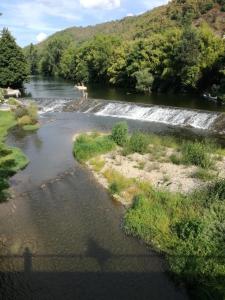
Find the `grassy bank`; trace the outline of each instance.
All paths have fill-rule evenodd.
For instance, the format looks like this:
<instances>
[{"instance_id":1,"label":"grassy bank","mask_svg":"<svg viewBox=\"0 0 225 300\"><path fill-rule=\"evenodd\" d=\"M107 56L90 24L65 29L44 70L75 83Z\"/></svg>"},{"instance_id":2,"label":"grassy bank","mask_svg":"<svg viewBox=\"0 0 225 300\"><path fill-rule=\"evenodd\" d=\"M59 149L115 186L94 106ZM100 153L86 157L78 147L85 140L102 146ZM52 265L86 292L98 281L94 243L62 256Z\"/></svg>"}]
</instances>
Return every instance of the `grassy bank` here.
<instances>
[{"instance_id":1,"label":"grassy bank","mask_svg":"<svg viewBox=\"0 0 225 300\"><path fill-rule=\"evenodd\" d=\"M14 113L10 112L6 112L0 111L0 201L3 201L7 199L7 190L9 186L8 181L9 177L13 175L21 169L25 168L29 161L20 149L13 147L9 147L4 143L8 132L11 128L17 125L17 121Z\"/></svg>"},{"instance_id":2,"label":"grassy bank","mask_svg":"<svg viewBox=\"0 0 225 300\"><path fill-rule=\"evenodd\" d=\"M126 123L120 123L113 128L112 134L102 137L96 134L91 136L83 135L75 141L74 148L80 151L74 151L75 156L90 166L94 172L103 176L109 190L113 197L123 198L129 202L132 198L132 204L127 211L124 218L124 229L127 234L135 236L165 255L169 265L171 273L179 280L185 281L193 292L193 296L197 299L225 299L225 256L224 252L225 238L225 179L215 175L218 162L223 161L224 150L218 145L211 141L196 141L192 142L169 137L162 137L154 135L147 135L139 132L129 135ZM114 169L105 169L104 153L109 152L116 147L117 143L118 152L129 158L131 153L137 153L146 159L153 158L159 162L163 160L170 165L183 165L185 169L191 165L196 168L195 176L208 183L204 183L202 187L187 194L179 192L171 192L167 189L154 187L151 183L138 178L129 178ZM165 157L165 150L169 148L172 155ZM136 167L144 169L144 161ZM97 147L100 138L103 143L102 147ZM114 165L118 164L118 158L114 157ZM108 148L109 140L112 146ZM112 164L113 157L109 163ZM180 180L179 175L176 180Z\"/></svg>"}]
</instances>

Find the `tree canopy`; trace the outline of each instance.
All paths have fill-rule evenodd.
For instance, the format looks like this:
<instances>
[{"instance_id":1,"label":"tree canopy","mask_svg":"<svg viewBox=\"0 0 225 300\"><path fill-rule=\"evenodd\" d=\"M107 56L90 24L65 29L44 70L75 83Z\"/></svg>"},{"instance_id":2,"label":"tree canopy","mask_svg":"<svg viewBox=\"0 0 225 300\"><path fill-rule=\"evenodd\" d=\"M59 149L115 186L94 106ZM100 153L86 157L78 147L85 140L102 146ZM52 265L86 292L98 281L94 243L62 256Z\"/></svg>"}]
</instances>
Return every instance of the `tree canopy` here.
<instances>
[{"instance_id":1,"label":"tree canopy","mask_svg":"<svg viewBox=\"0 0 225 300\"><path fill-rule=\"evenodd\" d=\"M140 16L107 23L80 29L74 28L57 33L44 42L35 47L37 51L37 64L39 72L45 75L60 76L78 83L98 82L125 87L143 92L156 91L203 91L216 95L221 99L225 99L224 84L225 80L224 67L225 42L221 31L225 29L218 18L225 15L223 11L224 0L172 0L168 5L157 8ZM215 25L220 29L220 35L216 34ZM30 53L26 54L30 61Z\"/></svg>"},{"instance_id":2,"label":"tree canopy","mask_svg":"<svg viewBox=\"0 0 225 300\"><path fill-rule=\"evenodd\" d=\"M28 71L28 66L25 57L21 48L16 44L15 40L7 29L3 29L0 39L0 87L21 87L28 77L29 72Z\"/></svg>"}]
</instances>

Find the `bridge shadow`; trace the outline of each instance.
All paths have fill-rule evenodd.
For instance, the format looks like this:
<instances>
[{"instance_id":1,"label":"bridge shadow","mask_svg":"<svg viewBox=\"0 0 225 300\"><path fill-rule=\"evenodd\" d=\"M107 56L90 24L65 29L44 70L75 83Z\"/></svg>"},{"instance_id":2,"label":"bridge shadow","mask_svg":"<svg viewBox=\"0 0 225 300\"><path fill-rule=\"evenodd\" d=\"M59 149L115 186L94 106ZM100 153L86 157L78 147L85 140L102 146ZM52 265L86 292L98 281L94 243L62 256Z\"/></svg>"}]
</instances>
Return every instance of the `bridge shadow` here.
<instances>
[{"instance_id":1,"label":"bridge shadow","mask_svg":"<svg viewBox=\"0 0 225 300\"><path fill-rule=\"evenodd\" d=\"M153 253L146 255L116 255L98 245L94 240L89 240L87 249L84 254L79 255L75 254L45 254L39 255L33 254L29 248L25 248L22 255L12 255L0 256L0 266L2 270L0 273L0 299L5 300L28 300L32 299L49 300L90 300L111 300L130 299L141 300L149 299L153 300L170 299L187 299L186 293L184 289L176 286L172 283L158 265L153 263L147 266L149 260L159 259L159 257Z\"/></svg>"}]
</instances>

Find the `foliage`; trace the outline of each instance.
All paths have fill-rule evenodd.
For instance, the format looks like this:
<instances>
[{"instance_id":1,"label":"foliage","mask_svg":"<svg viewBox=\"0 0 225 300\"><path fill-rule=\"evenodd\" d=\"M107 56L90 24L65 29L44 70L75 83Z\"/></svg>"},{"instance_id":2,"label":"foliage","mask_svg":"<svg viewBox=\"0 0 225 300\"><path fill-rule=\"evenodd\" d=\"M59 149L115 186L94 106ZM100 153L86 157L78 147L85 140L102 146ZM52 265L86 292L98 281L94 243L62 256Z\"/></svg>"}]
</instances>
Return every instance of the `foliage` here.
<instances>
[{"instance_id":1,"label":"foliage","mask_svg":"<svg viewBox=\"0 0 225 300\"><path fill-rule=\"evenodd\" d=\"M150 143L148 136L145 134L139 132L135 132L137 133L132 134L129 141L128 145L127 145L129 153L130 152L136 152L142 154L146 153L148 149L149 141Z\"/></svg>"},{"instance_id":2,"label":"foliage","mask_svg":"<svg viewBox=\"0 0 225 300\"><path fill-rule=\"evenodd\" d=\"M10 97L11 98L7 99L6 103L7 101L7 104L15 106L19 106L20 104L17 99Z\"/></svg>"},{"instance_id":3,"label":"foliage","mask_svg":"<svg viewBox=\"0 0 225 300\"><path fill-rule=\"evenodd\" d=\"M4 98L5 94L5 90L1 88L0 89L0 103L4 103L5 99L5 96Z\"/></svg>"},{"instance_id":4,"label":"foliage","mask_svg":"<svg viewBox=\"0 0 225 300\"><path fill-rule=\"evenodd\" d=\"M220 1L204 0L195 1L191 0L179 1L174 1L137 17L126 18L117 22L110 22L92 27L82 28L73 28L57 33L36 47L37 54L34 50L32 45L25 50L29 62L33 52L35 65L37 57L40 71L46 75L58 75L78 83L101 82L137 90L142 92L163 91L184 91L188 90L212 92L214 86L214 94L219 96L221 100L225 100L225 81L224 64L225 42L221 37L224 33L225 29L223 20L225 15L220 10L224 4ZM220 34L215 35L215 31Z\"/></svg>"},{"instance_id":5,"label":"foliage","mask_svg":"<svg viewBox=\"0 0 225 300\"><path fill-rule=\"evenodd\" d=\"M26 115L22 116L22 117L18 119L18 125L22 126L31 124L32 122L31 118L29 117L31 116Z\"/></svg>"},{"instance_id":6,"label":"foliage","mask_svg":"<svg viewBox=\"0 0 225 300\"><path fill-rule=\"evenodd\" d=\"M124 228L127 234L131 234L140 238L160 251L165 253L169 263L171 271L191 285L191 289L197 287L197 296L204 293L208 294L209 299L223 299L225 291L225 285L224 278L225 274L224 241L224 216L225 208L224 195L225 188L224 180L220 180L199 191L186 196L162 191L151 188L136 196L133 206L125 215Z\"/></svg>"},{"instance_id":7,"label":"foliage","mask_svg":"<svg viewBox=\"0 0 225 300\"><path fill-rule=\"evenodd\" d=\"M126 122L122 122L115 124L112 130L112 134L111 135L112 139L117 145L121 146L125 145L128 139L128 126Z\"/></svg>"},{"instance_id":8,"label":"foliage","mask_svg":"<svg viewBox=\"0 0 225 300\"><path fill-rule=\"evenodd\" d=\"M65 38L64 36L59 38L54 38L48 42L46 49L44 49L43 54L40 59L40 70L42 74L49 76L55 76L59 75L60 71L59 65L64 51L66 50L71 43L72 42L70 38L66 36Z\"/></svg>"},{"instance_id":9,"label":"foliage","mask_svg":"<svg viewBox=\"0 0 225 300\"><path fill-rule=\"evenodd\" d=\"M130 187L134 184L134 181L132 179L128 179L118 172L112 169L107 169L104 173L105 178L106 178L109 183L109 190L112 195L116 195L115 194L119 195L125 190Z\"/></svg>"},{"instance_id":10,"label":"foliage","mask_svg":"<svg viewBox=\"0 0 225 300\"><path fill-rule=\"evenodd\" d=\"M38 112L36 104L31 102L30 104L25 106L23 105L17 106L15 110L14 111L16 118L17 120L18 118L18 124L22 126L25 125L33 125L37 124L38 118Z\"/></svg>"},{"instance_id":11,"label":"foliage","mask_svg":"<svg viewBox=\"0 0 225 300\"><path fill-rule=\"evenodd\" d=\"M3 29L0 40L0 87L21 87L28 77L28 66L21 48L16 44L15 40L7 29Z\"/></svg>"},{"instance_id":12,"label":"foliage","mask_svg":"<svg viewBox=\"0 0 225 300\"><path fill-rule=\"evenodd\" d=\"M40 125L38 124L33 124L33 125L28 123L28 125L26 125L22 126L23 130L28 131L35 131L39 129L40 127Z\"/></svg>"},{"instance_id":13,"label":"foliage","mask_svg":"<svg viewBox=\"0 0 225 300\"><path fill-rule=\"evenodd\" d=\"M25 56L27 60L29 70L29 74L34 75L38 73L38 66L39 58L38 51L35 46L31 43L29 47L24 51Z\"/></svg>"},{"instance_id":14,"label":"foliage","mask_svg":"<svg viewBox=\"0 0 225 300\"><path fill-rule=\"evenodd\" d=\"M199 179L203 181L211 181L215 179L216 178L216 174L211 171L213 170L203 169L205 168L200 168L195 172L193 173L192 177L195 178Z\"/></svg>"},{"instance_id":15,"label":"foliage","mask_svg":"<svg viewBox=\"0 0 225 300\"><path fill-rule=\"evenodd\" d=\"M106 153L112 150L115 146L115 144L111 138L107 136L100 136L83 134L78 137L74 143L74 147L73 151L74 155L78 161L83 162L90 159L95 156L98 155Z\"/></svg>"},{"instance_id":16,"label":"foliage","mask_svg":"<svg viewBox=\"0 0 225 300\"><path fill-rule=\"evenodd\" d=\"M181 151L182 153L182 158L183 162L187 164L191 164L202 167L203 168L207 168L212 167L213 163L213 160L209 152L210 150L207 144L203 142L199 142L195 141L197 142L187 142L183 143Z\"/></svg>"},{"instance_id":17,"label":"foliage","mask_svg":"<svg viewBox=\"0 0 225 300\"><path fill-rule=\"evenodd\" d=\"M10 148L3 144L6 135L9 129L15 126L16 122L15 117L12 112L0 112L0 201L2 201L6 200L7 196L7 195L6 191L9 186L8 181L9 177L11 176L20 169L24 168L28 163L28 160L26 156L17 148Z\"/></svg>"}]
</instances>

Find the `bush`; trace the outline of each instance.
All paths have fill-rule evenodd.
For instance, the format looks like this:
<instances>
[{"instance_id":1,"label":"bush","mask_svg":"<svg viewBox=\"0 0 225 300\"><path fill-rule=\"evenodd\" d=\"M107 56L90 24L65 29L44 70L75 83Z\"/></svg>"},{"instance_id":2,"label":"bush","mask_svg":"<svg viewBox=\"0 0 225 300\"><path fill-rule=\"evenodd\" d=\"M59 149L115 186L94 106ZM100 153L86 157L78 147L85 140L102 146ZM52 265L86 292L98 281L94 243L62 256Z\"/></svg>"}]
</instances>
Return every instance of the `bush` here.
<instances>
[{"instance_id":1,"label":"bush","mask_svg":"<svg viewBox=\"0 0 225 300\"><path fill-rule=\"evenodd\" d=\"M136 152L142 154L146 153L148 149L149 141L148 136L144 134L138 132L133 134L132 135L129 142L129 146L128 146L131 152Z\"/></svg>"},{"instance_id":2,"label":"bush","mask_svg":"<svg viewBox=\"0 0 225 300\"><path fill-rule=\"evenodd\" d=\"M32 125L37 123L38 117L38 113L37 106L33 103L31 103L27 106L18 106L15 110L15 115L17 119L20 119L25 116L29 116L30 119L30 123L27 124L27 123L23 125L33 124Z\"/></svg>"},{"instance_id":3,"label":"bush","mask_svg":"<svg viewBox=\"0 0 225 300\"><path fill-rule=\"evenodd\" d=\"M111 135L113 140L116 144L120 146L124 146L128 140L128 126L126 122L122 122L115 124L112 130L112 135Z\"/></svg>"},{"instance_id":4,"label":"bush","mask_svg":"<svg viewBox=\"0 0 225 300\"><path fill-rule=\"evenodd\" d=\"M10 97L7 101L7 104L16 106L20 106L20 105L19 101L14 98Z\"/></svg>"},{"instance_id":5,"label":"bush","mask_svg":"<svg viewBox=\"0 0 225 300\"><path fill-rule=\"evenodd\" d=\"M216 181L210 184L208 188L208 192L209 198L213 198L212 197L217 200L224 201L225 201L225 179L223 178L224 179L219 179Z\"/></svg>"},{"instance_id":6,"label":"bush","mask_svg":"<svg viewBox=\"0 0 225 300\"><path fill-rule=\"evenodd\" d=\"M31 124L32 122L31 118L29 117L31 116L26 115L22 116L22 117L18 119L18 125L22 126Z\"/></svg>"},{"instance_id":7,"label":"bush","mask_svg":"<svg viewBox=\"0 0 225 300\"><path fill-rule=\"evenodd\" d=\"M213 161L210 155L209 151L209 147L207 147L205 143L201 142L187 142L182 145L182 149L181 150L183 157L183 162L187 164L190 164L202 167L203 168L208 168L213 166Z\"/></svg>"},{"instance_id":8,"label":"bush","mask_svg":"<svg viewBox=\"0 0 225 300\"><path fill-rule=\"evenodd\" d=\"M16 108L14 112L16 117L16 119L18 119L28 114L27 111L26 107L24 106L20 106Z\"/></svg>"},{"instance_id":9,"label":"bush","mask_svg":"<svg viewBox=\"0 0 225 300\"><path fill-rule=\"evenodd\" d=\"M115 143L113 141L109 136L97 136L97 137L85 134L81 134L77 139L74 144L74 155L77 159L77 160L81 162L86 161L97 155L106 153L110 151L115 147Z\"/></svg>"},{"instance_id":10,"label":"bush","mask_svg":"<svg viewBox=\"0 0 225 300\"><path fill-rule=\"evenodd\" d=\"M32 121L32 124L35 124L37 122L38 118L38 110L37 105L33 104L35 103L30 103L27 107L27 112L30 117Z\"/></svg>"},{"instance_id":11,"label":"bush","mask_svg":"<svg viewBox=\"0 0 225 300\"><path fill-rule=\"evenodd\" d=\"M201 231L202 230L202 226L199 220L183 220L175 224L174 229L175 227L175 231L179 239L185 240L191 237L196 238Z\"/></svg>"}]
</instances>

